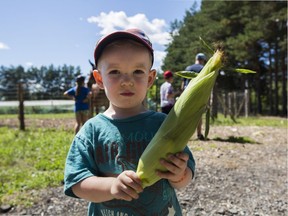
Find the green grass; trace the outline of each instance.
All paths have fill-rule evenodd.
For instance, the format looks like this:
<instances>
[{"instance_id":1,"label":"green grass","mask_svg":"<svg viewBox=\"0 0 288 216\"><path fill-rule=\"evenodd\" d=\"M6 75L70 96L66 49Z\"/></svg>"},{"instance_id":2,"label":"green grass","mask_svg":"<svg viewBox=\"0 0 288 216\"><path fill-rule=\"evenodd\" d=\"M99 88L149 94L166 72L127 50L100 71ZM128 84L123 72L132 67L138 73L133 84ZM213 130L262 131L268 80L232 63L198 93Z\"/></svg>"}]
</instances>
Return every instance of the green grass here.
<instances>
[{"instance_id":1,"label":"green grass","mask_svg":"<svg viewBox=\"0 0 288 216\"><path fill-rule=\"evenodd\" d=\"M236 122L234 122L228 115L226 118L222 115L218 115L218 118L213 121L210 121L212 126L214 125L218 125L233 126L231 125L238 126L262 126L281 127L287 127L288 121L287 123L287 118L275 117L265 117L261 116L247 117L249 118L242 117L236 118Z\"/></svg>"},{"instance_id":2,"label":"green grass","mask_svg":"<svg viewBox=\"0 0 288 216\"><path fill-rule=\"evenodd\" d=\"M62 113L73 112L74 105L62 105L60 106L25 106L25 113L30 114L36 114L34 113L41 114L45 114ZM19 109L18 106L14 106L16 107L0 107L0 115L4 114L17 114Z\"/></svg>"},{"instance_id":3,"label":"green grass","mask_svg":"<svg viewBox=\"0 0 288 216\"><path fill-rule=\"evenodd\" d=\"M32 197L27 198L27 193L32 190L37 190L48 187L60 186L63 179L63 173L66 155L74 135L71 129L70 131L51 129L29 129L23 132L18 130L5 127L0 127L0 203L9 203L13 205L31 205L33 201Z\"/></svg>"},{"instance_id":4,"label":"green grass","mask_svg":"<svg viewBox=\"0 0 288 216\"><path fill-rule=\"evenodd\" d=\"M25 117L35 119L40 119L38 118L44 119L57 118L55 119L60 118L73 118L75 117L75 113L73 112L69 112L71 113L63 113L47 114L29 114L25 115Z\"/></svg>"},{"instance_id":5,"label":"green grass","mask_svg":"<svg viewBox=\"0 0 288 216\"><path fill-rule=\"evenodd\" d=\"M75 117L75 113L73 112L69 112L67 113L63 113L47 114L25 114L24 116L25 120L26 118L29 119L29 118L34 119L40 119L63 118L73 118ZM18 115L16 114L0 114L0 119L9 118L18 118Z\"/></svg>"}]
</instances>

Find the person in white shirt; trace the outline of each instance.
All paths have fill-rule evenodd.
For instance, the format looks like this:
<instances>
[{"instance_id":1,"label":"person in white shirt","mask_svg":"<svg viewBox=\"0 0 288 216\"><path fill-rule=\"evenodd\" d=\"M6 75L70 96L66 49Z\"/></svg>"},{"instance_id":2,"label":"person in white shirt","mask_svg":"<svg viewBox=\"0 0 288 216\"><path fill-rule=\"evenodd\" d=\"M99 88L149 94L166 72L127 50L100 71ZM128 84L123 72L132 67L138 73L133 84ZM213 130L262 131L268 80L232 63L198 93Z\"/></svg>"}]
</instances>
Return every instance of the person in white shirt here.
<instances>
[{"instance_id":1,"label":"person in white shirt","mask_svg":"<svg viewBox=\"0 0 288 216\"><path fill-rule=\"evenodd\" d=\"M173 81L173 74L172 72L168 70L169 71L165 71L163 75L164 75L165 81L161 86L160 89L160 94L161 104L160 104L162 112L168 114L169 112L173 107L175 103L175 93L172 85Z\"/></svg>"}]
</instances>

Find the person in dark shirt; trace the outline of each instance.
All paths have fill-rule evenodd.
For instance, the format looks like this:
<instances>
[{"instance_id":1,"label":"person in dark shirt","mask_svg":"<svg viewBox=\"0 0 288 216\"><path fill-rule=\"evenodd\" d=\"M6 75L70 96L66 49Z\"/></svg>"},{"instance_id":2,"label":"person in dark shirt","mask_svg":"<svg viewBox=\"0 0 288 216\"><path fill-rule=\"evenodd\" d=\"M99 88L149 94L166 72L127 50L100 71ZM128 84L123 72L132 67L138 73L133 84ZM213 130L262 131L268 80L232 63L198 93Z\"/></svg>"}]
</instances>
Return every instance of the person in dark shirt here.
<instances>
[{"instance_id":1,"label":"person in dark shirt","mask_svg":"<svg viewBox=\"0 0 288 216\"><path fill-rule=\"evenodd\" d=\"M186 67L185 70L186 71L192 71L197 73L201 73L200 72L204 66L206 62L206 58L205 54L201 53L198 53L195 58L195 63ZM202 131L202 119L201 119L198 125L197 130L197 136L199 140L204 140L204 137L201 131ZM181 89L183 92L189 83L191 79L183 78L181 85Z\"/></svg>"}]
</instances>

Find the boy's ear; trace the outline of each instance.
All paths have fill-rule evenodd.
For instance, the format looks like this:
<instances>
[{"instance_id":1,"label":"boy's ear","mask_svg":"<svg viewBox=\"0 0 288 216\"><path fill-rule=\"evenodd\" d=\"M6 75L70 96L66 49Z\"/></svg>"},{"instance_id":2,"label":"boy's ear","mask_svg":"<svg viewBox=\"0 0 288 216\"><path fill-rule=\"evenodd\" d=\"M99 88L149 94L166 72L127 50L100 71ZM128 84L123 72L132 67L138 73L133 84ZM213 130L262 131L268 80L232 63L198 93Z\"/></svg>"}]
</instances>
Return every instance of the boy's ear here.
<instances>
[{"instance_id":1,"label":"boy's ear","mask_svg":"<svg viewBox=\"0 0 288 216\"><path fill-rule=\"evenodd\" d=\"M148 88L150 88L153 84L156 77L157 73L155 69L151 69L153 70L150 70L148 80Z\"/></svg>"},{"instance_id":2,"label":"boy's ear","mask_svg":"<svg viewBox=\"0 0 288 216\"><path fill-rule=\"evenodd\" d=\"M93 76L97 84L98 84L101 89L104 89L102 78L102 77L99 71L97 70L93 70Z\"/></svg>"}]
</instances>

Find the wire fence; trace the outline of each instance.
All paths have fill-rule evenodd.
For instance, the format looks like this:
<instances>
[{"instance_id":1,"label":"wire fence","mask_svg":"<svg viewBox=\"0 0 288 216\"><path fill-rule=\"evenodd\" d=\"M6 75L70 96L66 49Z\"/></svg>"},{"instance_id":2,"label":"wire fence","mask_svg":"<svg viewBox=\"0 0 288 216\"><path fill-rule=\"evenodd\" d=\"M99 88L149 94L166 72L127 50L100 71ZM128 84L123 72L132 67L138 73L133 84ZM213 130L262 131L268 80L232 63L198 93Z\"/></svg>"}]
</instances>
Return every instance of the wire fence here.
<instances>
[{"instance_id":1,"label":"wire fence","mask_svg":"<svg viewBox=\"0 0 288 216\"><path fill-rule=\"evenodd\" d=\"M73 100L65 98L62 91L61 93L56 91L47 95L47 92L42 92L32 91L27 84L20 83L14 87L7 90L0 89L0 114L19 114L24 113L28 114L43 113L54 113L73 112L74 102Z\"/></svg>"},{"instance_id":2,"label":"wire fence","mask_svg":"<svg viewBox=\"0 0 288 216\"><path fill-rule=\"evenodd\" d=\"M42 89L43 90L35 89L31 89L29 86L25 85L21 85L21 89L23 96L24 100L30 101L31 100L63 100L67 99L63 94L64 91L60 89L54 89L49 91ZM18 100L19 92L19 86L16 85L14 88L4 89L0 89L0 101L16 101Z\"/></svg>"},{"instance_id":3,"label":"wire fence","mask_svg":"<svg viewBox=\"0 0 288 216\"><path fill-rule=\"evenodd\" d=\"M13 88L4 91L0 91L0 114L13 114L22 112L27 114L34 113L54 113L73 112L74 105L74 101L64 96L62 91L58 89L53 92L43 91L35 90L35 85L31 91L31 86L23 83L20 83ZM211 98L210 105L216 113L220 112L226 116L229 115L234 117L243 116L248 116L251 109L251 93L246 89L244 92L236 91L231 92L223 91L216 92L216 94L211 94ZM108 100L103 90L94 95L92 90L92 98L90 102L90 115L93 116L94 112L97 113L108 108ZM145 103L148 108L156 111L160 111L158 105L160 101L156 94L155 98L147 98Z\"/></svg>"}]
</instances>

